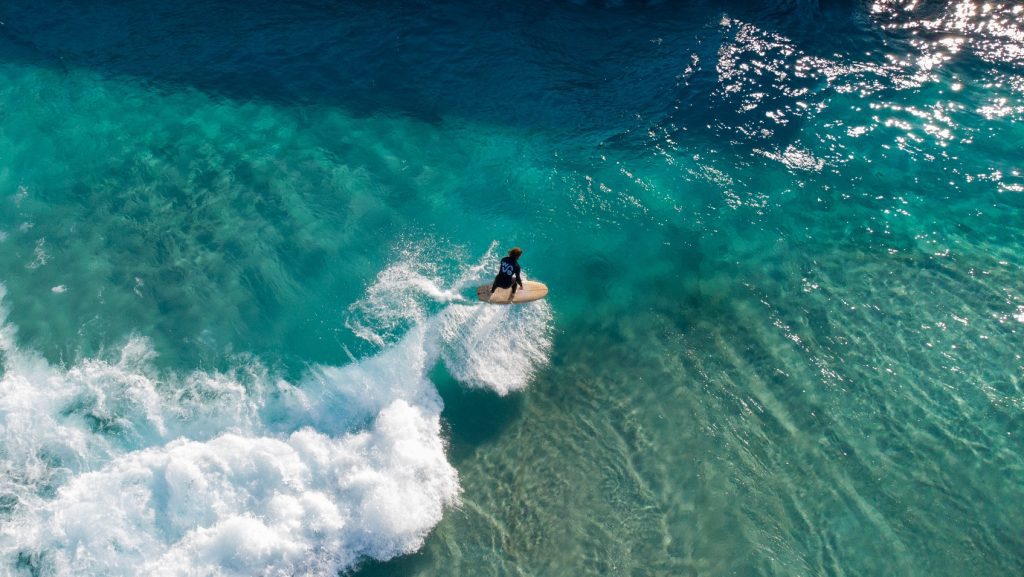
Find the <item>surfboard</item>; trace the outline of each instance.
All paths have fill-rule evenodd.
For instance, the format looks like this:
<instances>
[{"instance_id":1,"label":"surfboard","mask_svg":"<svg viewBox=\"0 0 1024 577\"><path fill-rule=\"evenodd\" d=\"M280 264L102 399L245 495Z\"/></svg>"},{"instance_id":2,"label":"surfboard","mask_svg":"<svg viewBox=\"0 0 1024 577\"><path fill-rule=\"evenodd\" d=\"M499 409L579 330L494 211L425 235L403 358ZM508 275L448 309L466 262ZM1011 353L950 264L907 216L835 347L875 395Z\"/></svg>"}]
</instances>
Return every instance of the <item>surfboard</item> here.
<instances>
[{"instance_id":1,"label":"surfboard","mask_svg":"<svg viewBox=\"0 0 1024 577\"><path fill-rule=\"evenodd\" d=\"M504 305L511 304L518 304L535 301L545 297L548 293L548 287L544 284L539 282L528 280L523 280L523 287L517 289L513 300L509 300L511 289L497 288L493 294L490 294L490 284L486 285L482 285L477 288L477 295L479 300L487 303Z\"/></svg>"}]
</instances>

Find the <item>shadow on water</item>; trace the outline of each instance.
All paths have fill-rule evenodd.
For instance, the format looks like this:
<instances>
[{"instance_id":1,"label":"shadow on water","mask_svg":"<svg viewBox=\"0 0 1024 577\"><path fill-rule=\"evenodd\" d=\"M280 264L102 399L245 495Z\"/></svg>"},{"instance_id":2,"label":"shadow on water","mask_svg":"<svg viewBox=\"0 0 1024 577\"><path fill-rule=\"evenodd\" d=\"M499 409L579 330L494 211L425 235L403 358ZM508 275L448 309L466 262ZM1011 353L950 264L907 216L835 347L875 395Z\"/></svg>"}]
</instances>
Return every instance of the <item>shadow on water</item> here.
<instances>
[{"instance_id":1,"label":"shadow on water","mask_svg":"<svg viewBox=\"0 0 1024 577\"><path fill-rule=\"evenodd\" d=\"M453 465L457 468L461 462L472 455L477 448L499 438L522 414L522 394L514 393L504 397L499 396L490 390L470 388L451 377L442 365L438 365L429 377L435 383L444 402L445 407L442 413L442 417L447 426L446 437L450 440L449 457Z\"/></svg>"},{"instance_id":2,"label":"shadow on water","mask_svg":"<svg viewBox=\"0 0 1024 577\"><path fill-rule=\"evenodd\" d=\"M435 566L433 555L429 549L424 549L418 552L393 559L389 561L379 561L373 560L365 561L354 570L341 573L344 577L392 577L398 575L415 575L430 567Z\"/></svg>"}]
</instances>

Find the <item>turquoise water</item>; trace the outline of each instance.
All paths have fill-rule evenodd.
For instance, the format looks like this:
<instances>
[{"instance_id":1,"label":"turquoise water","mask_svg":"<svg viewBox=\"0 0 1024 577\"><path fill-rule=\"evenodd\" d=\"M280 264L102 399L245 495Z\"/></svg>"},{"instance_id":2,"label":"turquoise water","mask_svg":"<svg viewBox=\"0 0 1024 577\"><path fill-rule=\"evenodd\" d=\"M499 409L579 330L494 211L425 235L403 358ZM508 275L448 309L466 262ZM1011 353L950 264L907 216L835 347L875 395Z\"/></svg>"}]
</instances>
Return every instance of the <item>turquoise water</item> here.
<instances>
[{"instance_id":1,"label":"turquoise water","mask_svg":"<svg viewBox=\"0 0 1024 577\"><path fill-rule=\"evenodd\" d=\"M0 9L0 575L907 575L1019 575L1024 573L1024 364L1022 360L1024 208L1024 10L1011 3L631 3L525 3L484 9L467 3L199 3L134 8L116 3L36 5L14 1ZM519 308L474 305L473 286L490 280L499 257L514 244L524 248L523 271L551 287L549 299Z\"/></svg>"}]
</instances>

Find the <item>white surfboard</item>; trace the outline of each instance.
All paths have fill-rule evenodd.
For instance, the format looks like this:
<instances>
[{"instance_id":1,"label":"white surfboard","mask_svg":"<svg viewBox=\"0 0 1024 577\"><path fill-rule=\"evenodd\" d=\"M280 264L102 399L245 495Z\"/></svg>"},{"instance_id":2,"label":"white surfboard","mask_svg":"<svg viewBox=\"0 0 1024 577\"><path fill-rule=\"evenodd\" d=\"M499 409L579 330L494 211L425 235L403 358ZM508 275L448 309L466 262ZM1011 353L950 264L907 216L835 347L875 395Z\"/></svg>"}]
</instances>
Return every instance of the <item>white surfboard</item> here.
<instances>
[{"instance_id":1,"label":"white surfboard","mask_svg":"<svg viewBox=\"0 0 1024 577\"><path fill-rule=\"evenodd\" d=\"M511 288L505 289L501 288L497 288L493 294L490 293L491 284L479 286L477 290L478 300L492 304L519 304L534 301L545 297L548 293L548 287L544 284L536 281L524 280L523 287L518 288L512 300L509 299Z\"/></svg>"}]
</instances>

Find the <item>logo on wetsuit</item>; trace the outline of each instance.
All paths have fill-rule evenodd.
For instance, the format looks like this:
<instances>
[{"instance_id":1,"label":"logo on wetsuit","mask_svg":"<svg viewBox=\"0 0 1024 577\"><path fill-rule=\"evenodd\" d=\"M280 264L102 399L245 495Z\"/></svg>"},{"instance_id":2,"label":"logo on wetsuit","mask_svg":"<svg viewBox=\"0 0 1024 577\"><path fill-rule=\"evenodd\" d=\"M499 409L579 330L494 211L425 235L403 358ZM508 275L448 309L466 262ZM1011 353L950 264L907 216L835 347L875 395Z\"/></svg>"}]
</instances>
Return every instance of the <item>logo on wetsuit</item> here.
<instances>
[{"instance_id":1,"label":"logo on wetsuit","mask_svg":"<svg viewBox=\"0 0 1024 577\"><path fill-rule=\"evenodd\" d=\"M510 263L502 261L500 265L500 269L503 274L511 276L513 275L515 271L513 265Z\"/></svg>"}]
</instances>

